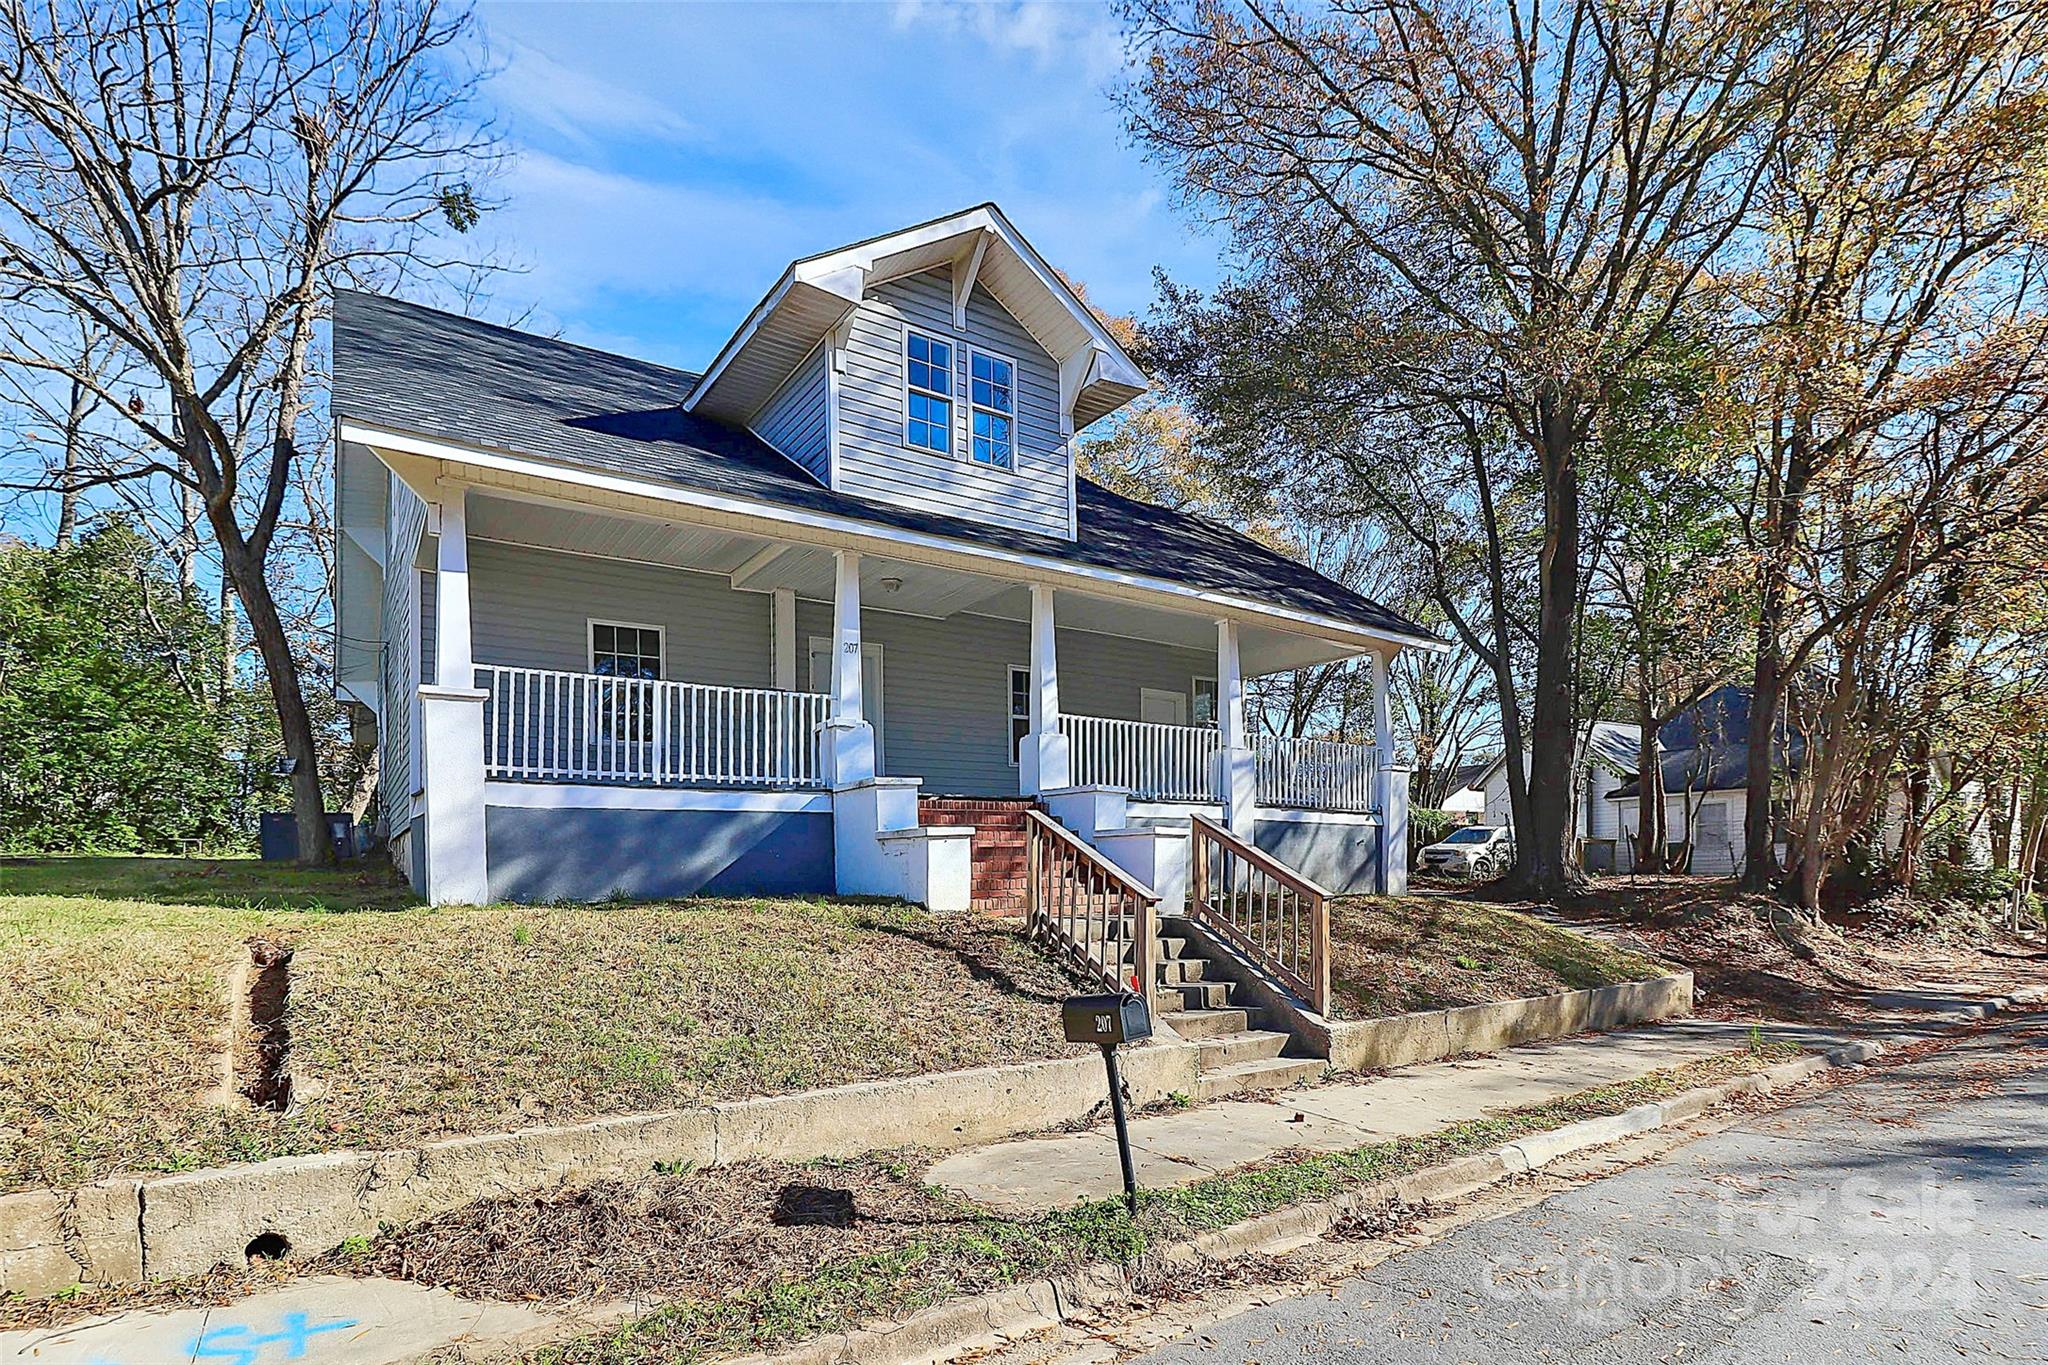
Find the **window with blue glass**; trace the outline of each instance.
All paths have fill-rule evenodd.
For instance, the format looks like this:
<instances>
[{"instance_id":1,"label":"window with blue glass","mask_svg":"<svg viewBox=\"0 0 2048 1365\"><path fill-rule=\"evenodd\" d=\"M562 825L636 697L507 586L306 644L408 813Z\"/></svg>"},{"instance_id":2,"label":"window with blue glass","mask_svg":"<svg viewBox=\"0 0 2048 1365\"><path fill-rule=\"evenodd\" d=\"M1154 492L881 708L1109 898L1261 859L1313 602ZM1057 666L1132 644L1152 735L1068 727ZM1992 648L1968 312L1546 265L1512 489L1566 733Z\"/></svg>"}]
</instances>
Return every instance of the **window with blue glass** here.
<instances>
[{"instance_id":1,"label":"window with blue glass","mask_svg":"<svg viewBox=\"0 0 2048 1365\"><path fill-rule=\"evenodd\" d=\"M971 455L976 462L1004 469L1012 468L1014 452L1014 366L1008 360L976 351L970 354L970 403L972 414Z\"/></svg>"},{"instance_id":2,"label":"window with blue glass","mask_svg":"<svg viewBox=\"0 0 2048 1365\"><path fill-rule=\"evenodd\" d=\"M912 446L950 454L953 408L950 383L953 363L951 343L912 331L907 334L906 442Z\"/></svg>"}]
</instances>

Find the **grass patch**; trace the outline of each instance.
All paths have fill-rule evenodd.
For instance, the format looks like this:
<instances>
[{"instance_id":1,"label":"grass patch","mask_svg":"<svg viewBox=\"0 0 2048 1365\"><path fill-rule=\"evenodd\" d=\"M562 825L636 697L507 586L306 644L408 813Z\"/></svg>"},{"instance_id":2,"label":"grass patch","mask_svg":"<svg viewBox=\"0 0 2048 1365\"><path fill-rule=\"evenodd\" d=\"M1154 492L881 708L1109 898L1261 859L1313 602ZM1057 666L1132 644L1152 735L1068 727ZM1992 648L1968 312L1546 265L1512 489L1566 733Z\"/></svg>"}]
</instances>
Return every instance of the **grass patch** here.
<instances>
[{"instance_id":1,"label":"grass patch","mask_svg":"<svg viewBox=\"0 0 2048 1365\"><path fill-rule=\"evenodd\" d=\"M1358 1019L1484 1003L1599 987L1664 975L1666 970L1652 959L1523 914L1479 902L1441 897L1344 897L1331 903L1332 987L1338 1017Z\"/></svg>"},{"instance_id":2,"label":"grass patch","mask_svg":"<svg viewBox=\"0 0 2048 1365\"><path fill-rule=\"evenodd\" d=\"M63 858L0 863L0 1111L0 1188L75 1184L117 1171L165 1172L342 1147L392 1147L439 1137L1065 1054L1055 1006L1071 986L1007 921L861 902L709 899L610 907L425 908L387 873L305 871L241 860ZM289 1061L301 1102L285 1115L216 1108L203 1098L215 1081L227 971L255 935L293 946Z\"/></svg>"},{"instance_id":3,"label":"grass patch","mask_svg":"<svg viewBox=\"0 0 2048 1365\"><path fill-rule=\"evenodd\" d=\"M877 1218L835 1255L811 1241L803 1249L809 1264L788 1252L755 1255L766 1226L732 1225L731 1237L750 1254L742 1266L721 1263L731 1250L682 1239L654 1254L676 1257L683 1293L655 1311L602 1333L527 1355L528 1365L670 1365L777 1347L883 1317L898 1317L948 1300L1101 1262L1132 1263L1173 1242L1304 1202L1326 1199L1581 1119L1597 1117L1762 1069L1797 1052L1791 1045L1776 1044L1710 1058L1483 1119L1460 1122L1433 1134L1320 1155L1284 1155L1252 1168L1169 1191L1144 1191L1135 1221L1125 1214L1120 1200L1095 1201L1033 1218L1011 1219L965 1209L931 1191L896 1190L877 1204ZM799 1167L703 1172L698 1179L750 1187L798 1178ZM558 1284L520 1283L536 1297L568 1297L590 1291L588 1260ZM421 1259L420 1249L400 1234L362 1267L398 1268ZM863 1209L876 1194L877 1171L865 1162L851 1181ZM674 1204L718 1198L705 1189L688 1196L671 1189L659 1197ZM919 1198L934 1201L924 1218L901 1216ZM634 1265L643 1264L649 1248L628 1234ZM814 1167L800 1178L830 1183L831 1175ZM766 1264L783 1271L768 1278L745 1270ZM494 1249L500 1260L517 1257L517 1243ZM457 1287L478 1293L492 1285L456 1280ZM450 1218L475 1221L473 1209Z\"/></svg>"}]
</instances>

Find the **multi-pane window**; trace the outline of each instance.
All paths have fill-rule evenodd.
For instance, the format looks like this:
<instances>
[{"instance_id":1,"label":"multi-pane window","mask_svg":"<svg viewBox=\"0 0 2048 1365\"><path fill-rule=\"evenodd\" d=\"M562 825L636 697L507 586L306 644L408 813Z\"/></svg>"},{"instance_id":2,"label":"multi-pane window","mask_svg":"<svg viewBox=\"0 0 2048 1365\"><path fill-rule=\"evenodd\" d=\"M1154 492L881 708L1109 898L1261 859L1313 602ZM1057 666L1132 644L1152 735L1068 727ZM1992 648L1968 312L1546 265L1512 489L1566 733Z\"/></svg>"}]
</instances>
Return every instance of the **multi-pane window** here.
<instances>
[{"instance_id":1,"label":"multi-pane window","mask_svg":"<svg viewBox=\"0 0 2048 1365\"><path fill-rule=\"evenodd\" d=\"M1012 362L974 350L970 363L970 402L972 414L971 455L976 462L1005 470L1013 466L1014 393L1014 368Z\"/></svg>"},{"instance_id":2,"label":"multi-pane window","mask_svg":"<svg viewBox=\"0 0 2048 1365\"><path fill-rule=\"evenodd\" d=\"M1009 673L1010 758L1013 764L1018 762L1022 745L1030 727L1030 672L1026 666L1010 666Z\"/></svg>"},{"instance_id":3,"label":"multi-pane window","mask_svg":"<svg viewBox=\"0 0 2048 1365\"><path fill-rule=\"evenodd\" d=\"M662 642L660 628L593 622L591 626L591 670L598 675L643 679L660 679L662 670Z\"/></svg>"},{"instance_id":4,"label":"multi-pane window","mask_svg":"<svg viewBox=\"0 0 2048 1365\"><path fill-rule=\"evenodd\" d=\"M1217 682L1214 678L1198 677L1192 679L1193 714L1192 723L1198 726L1216 727L1219 723Z\"/></svg>"},{"instance_id":5,"label":"multi-pane window","mask_svg":"<svg viewBox=\"0 0 2048 1365\"><path fill-rule=\"evenodd\" d=\"M907 335L906 408L907 416L905 438L909 445L947 454L951 453L952 415L951 382L952 362L952 344L911 330Z\"/></svg>"},{"instance_id":6,"label":"multi-pane window","mask_svg":"<svg viewBox=\"0 0 2048 1365\"><path fill-rule=\"evenodd\" d=\"M656 688L651 683L662 676L662 631L658 628L598 622L590 623L591 672L618 681L596 684L591 717L598 740L641 742L651 737Z\"/></svg>"}]
</instances>

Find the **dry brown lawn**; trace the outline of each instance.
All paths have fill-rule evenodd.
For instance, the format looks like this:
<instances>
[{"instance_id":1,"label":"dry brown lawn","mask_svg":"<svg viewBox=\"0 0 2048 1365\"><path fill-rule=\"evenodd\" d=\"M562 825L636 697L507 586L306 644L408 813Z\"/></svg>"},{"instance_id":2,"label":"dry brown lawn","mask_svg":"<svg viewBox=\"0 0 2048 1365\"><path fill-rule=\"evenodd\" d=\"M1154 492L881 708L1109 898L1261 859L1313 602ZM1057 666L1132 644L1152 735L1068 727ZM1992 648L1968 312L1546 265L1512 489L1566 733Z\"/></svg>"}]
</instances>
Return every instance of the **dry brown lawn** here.
<instances>
[{"instance_id":1,"label":"dry brown lawn","mask_svg":"<svg viewBox=\"0 0 2048 1365\"><path fill-rule=\"evenodd\" d=\"M387 1147L441 1137L1065 1054L1055 1007L1071 986L1007 921L860 902L705 899L650 905L433 909L419 905L386 874L275 872L254 863L143 859L49 859L0 864L0 1153L0 1188L74 1184L116 1171L169 1171L340 1147ZM215 1104L229 971L254 937L292 947L289 1062L297 1103L285 1114Z\"/></svg>"},{"instance_id":2,"label":"dry brown lawn","mask_svg":"<svg viewBox=\"0 0 2048 1365\"><path fill-rule=\"evenodd\" d=\"M1526 915L1487 904L1443 896L1346 897L1332 903L1332 986L1340 1018L1369 1018L1600 987L1664 974L1668 970L1645 956Z\"/></svg>"}]
</instances>

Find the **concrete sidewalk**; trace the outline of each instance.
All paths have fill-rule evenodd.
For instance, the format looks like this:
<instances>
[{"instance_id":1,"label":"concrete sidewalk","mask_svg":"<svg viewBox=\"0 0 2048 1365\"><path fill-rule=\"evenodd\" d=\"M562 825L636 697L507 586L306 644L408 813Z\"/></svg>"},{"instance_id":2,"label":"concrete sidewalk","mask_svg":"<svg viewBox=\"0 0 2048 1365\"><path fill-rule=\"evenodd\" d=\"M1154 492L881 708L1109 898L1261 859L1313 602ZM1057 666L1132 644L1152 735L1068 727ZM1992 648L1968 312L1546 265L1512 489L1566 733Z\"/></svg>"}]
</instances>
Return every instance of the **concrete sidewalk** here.
<instances>
[{"instance_id":1,"label":"concrete sidewalk","mask_svg":"<svg viewBox=\"0 0 2048 1365\"><path fill-rule=\"evenodd\" d=\"M1154 1188L1174 1187L1256 1162L1288 1149L1337 1150L1434 1131L1449 1124L1555 1098L1749 1045L1748 1025L1684 1019L1656 1026L1520 1047L1491 1056L1433 1063L1382 1075L1277 1093L1268 1101L1229 1101L1133 1123L1140 1182ZM316 1365L395 1365L425 1359L470 1359L595 1331L649 1305L587 1304L566 1312L544 1305L475 1303L404 1281L312 1276L223 1305L114 1313L58 1328L0 1331L0 1365L201 1365L210 1360L252 1365L301 1360ZM1000 1208L1029 1212L1121 1191L1114 1138L1104 1130L1001 1143L952 1156L934 1166L928 1179ZM1764 1034L1818 1049L1838 1044L1852 1032L1777 1026ZM1909 1032L1935 1034L1958 1021L1954 1015L1925 1019Z\"/></svg>"},{"instance_id":2,"label":"concrete sidewalk","mask_svg":"<svg viewBox=\"0 0 2048 1365\"><path fill-rule=\"evenodd\" d=\"M1134 1120L1130 1125L1136 1174L1141 1187L1174 1188L1253 1164L1287 1150L1336 1151L1433 1132L1454 1123L1544 1102L1745 1047L1751 1038L1747 1026L1686 1019L1656 1026L1518 1047L1495 1055L1408 1067L1388 1074L1315 1086ZM1113 1130L1106 1125L1084 1132L1009 1141L952 1155L932 1167L929 1182L1006 1211L1033 1212L1121 1193L1121 1173ZM1834 1041L1811 1029L1765 1033L1814 1047Z\"/></svg>"}]
</instances>

